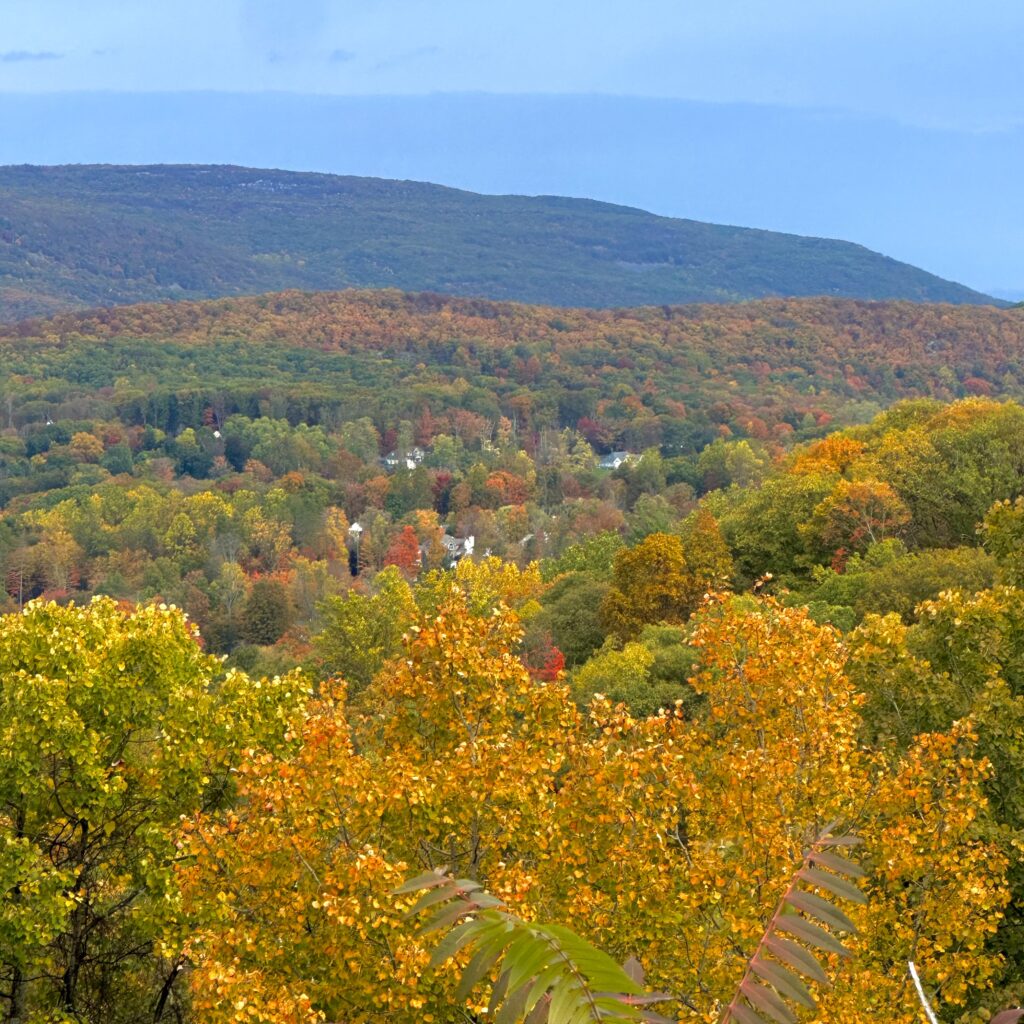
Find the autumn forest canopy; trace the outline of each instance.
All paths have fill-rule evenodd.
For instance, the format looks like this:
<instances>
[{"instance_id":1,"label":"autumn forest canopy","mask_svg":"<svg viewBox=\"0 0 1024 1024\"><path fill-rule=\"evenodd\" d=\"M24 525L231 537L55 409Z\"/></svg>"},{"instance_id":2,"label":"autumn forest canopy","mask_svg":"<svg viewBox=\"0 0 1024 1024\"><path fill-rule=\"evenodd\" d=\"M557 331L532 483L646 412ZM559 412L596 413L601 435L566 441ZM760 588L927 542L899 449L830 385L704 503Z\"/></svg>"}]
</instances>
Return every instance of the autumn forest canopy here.
<instances>
[{"instance_id":1,"label":"autumn forest canopy","mask_svg":"<svg viewBox=\"0 0 1024 1024\"><path fill-rule=\"evenodd\" d=\"M907 962L943 1023L981 1024L1024 998L1024 310L825 298L775 299L729 305L576 310L391 290L276 294L71 312L0 328L0 1017L21 1024L577 1021L919 1022L923 1010Z\"/></svg>"}]
</instances>

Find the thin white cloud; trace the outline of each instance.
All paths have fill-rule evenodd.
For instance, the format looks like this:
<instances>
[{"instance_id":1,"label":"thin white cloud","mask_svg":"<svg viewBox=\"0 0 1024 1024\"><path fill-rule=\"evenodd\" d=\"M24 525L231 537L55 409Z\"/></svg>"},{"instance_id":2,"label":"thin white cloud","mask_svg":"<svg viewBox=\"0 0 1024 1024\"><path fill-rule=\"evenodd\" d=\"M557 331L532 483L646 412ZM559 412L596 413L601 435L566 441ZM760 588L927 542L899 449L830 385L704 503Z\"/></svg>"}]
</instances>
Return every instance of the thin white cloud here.
<instances>
[{"instance_id":1,"label":"thin white cloud","mask_svg":"<svg viewBox=\"0 0 1024 1024\"><path fill-rule=\"evenodd\" d=\"M63 58L66 54L49 51L9 50L0 54L0 63L12 63L45 61L58 60Z\"/></svg>"}]
</instances>

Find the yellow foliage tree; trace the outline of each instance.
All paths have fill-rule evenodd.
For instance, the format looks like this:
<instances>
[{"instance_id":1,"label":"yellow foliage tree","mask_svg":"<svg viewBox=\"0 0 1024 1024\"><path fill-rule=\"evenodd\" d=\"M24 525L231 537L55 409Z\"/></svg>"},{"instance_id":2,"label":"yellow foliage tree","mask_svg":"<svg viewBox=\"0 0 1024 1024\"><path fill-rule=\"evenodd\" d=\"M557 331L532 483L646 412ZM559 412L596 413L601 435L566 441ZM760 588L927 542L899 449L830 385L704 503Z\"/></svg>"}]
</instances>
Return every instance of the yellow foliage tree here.
<instances>
[{"instance_id":1,"label":"yellow foliage tree","mask_svg":"<svg viewBox=\"0 0 1024 1024\"><path fill-rule=\"evenodd\" d=\"M612 586L603 603L602 614L609 631L623 639L633 638L648 623L683 623L696 608L702 591L690 572L682 541L678 536L654 532L634 547L618 552L614 561Z\"/></svg>"},{"instance_id":2,"label":"yellow foliage tree","mask_svg":"<svg viewBox=\"0 0 1024 1024\"><path fill-rule=\"evenodd\" d=\"M513 654L520 632L516 615L503 604L481 610L460 586L451 586L406 634L403 654L386 665L363 695L359 715L346 710L344 690L328 691L312 706L294 757L255 753L240 771L241 803L230 815L200 815L189 822L186 843L193 856L181 879L198 927L192 946L196 1008L206 1022L448 1021L462 1015L454 992L458 967L429 971L426 945L403 916L413 898L388 895L410 872L443 865L484 885L523 920L560 921L621 961L637 955L652 986L675 994L681 1019L713 1021L723 1011L811 839L837 817L864 836L870 907L857 913L856 962L821 1001L821 1020L916 1022L920 1010L902 978L910 955L944 1003L961 1005L1000 971L984 944L1006 900L1004 856L983 837L985 765L972 758L969 727L925 737L892 765L858 743L860 695L844 673L845 652L837 633L770 601L726 600L705 609L693 632L703 660L692 684L707 697L707 715L691 721L675 711L640 720L600 699L581 713L561 684L535 683Z\"/></svg>"}]
</instances>

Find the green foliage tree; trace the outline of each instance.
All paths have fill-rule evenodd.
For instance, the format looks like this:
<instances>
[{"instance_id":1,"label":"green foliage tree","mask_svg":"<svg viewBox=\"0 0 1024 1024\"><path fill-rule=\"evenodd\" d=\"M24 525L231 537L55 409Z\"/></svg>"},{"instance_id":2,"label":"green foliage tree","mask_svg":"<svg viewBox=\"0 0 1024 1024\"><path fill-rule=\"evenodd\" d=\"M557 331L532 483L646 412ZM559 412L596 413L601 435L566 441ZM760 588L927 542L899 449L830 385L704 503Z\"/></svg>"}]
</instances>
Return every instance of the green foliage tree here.
<instances>
[{"instance_id":1,"label":"green foliage tree","mask_svg":"<svg viewBox=\"0 0 1024 1024\"><path fill-rule=\"evenodd\" d=\"M656 707L651 707L649 679L650 670L656 657L646 646L638 641L628 642L620 647L612 641L590 658L572 677L573 695L582 706L587 706L596 694L605 697L615 703L625 703L639 715L655 712Z\"/></svg>"},{"instance_id":2,"label":"green foliage tree","mask_svg":"<svg viewBox=\"0 0 1024 1024\"><path fill-rule=\"evenodd\" d=\"M192 626L176 611L150 606L126 613L111 599L98 599L85 608L36 602L0 621L0 883L4 896L0 912L0 1012L6 1021L79 1021L101 1024L155 1020L184 1013L181 981L183 933L174 870L179 854L174 835L180 816L219 805L230 788L229 771L243 750L255 746L279 748L290 723L295 724L309 691L297 676L258 684L235 672L225 675L218 659L202 654Z\"/></svg>"},{"instance_id":3,"label":"green foliage tree","mask_svg":"<svg viewBox=\"0 0 1024 1024\"><path fill-rule=\"evenodd\" d=\"M374 580L374 592L368 595L352 590L343 595L329 598L321 604L319 612L324 626L314 639L316 662L321 674L343 678L356 693L367 686L388 660L400 652L402 636L415 619L415 603L412 590L397 566L391 566L381 571Z\"/></svg>"},{"instance_id":4,"label":"green foliage tree","mask_svg":"<svg viewBox=\"0 0 1024 1024\"><path fill-rule=\"evenodd\" d=\"M292 606L287 590L278 579L260 579L253 584L242 608L241 615L241 633L244 640L249 643L263 646L275 644L288 629L292 619Z\"/></svg>"},{"instance_id":5,"label":"green foliage tree","mask_svg":"<svg viewBox=\"0 0 1024 1024\"><path fill-rule=\"evenodd\" d=\"M557 558L545 559L541 564L541 571L544 579L549 582L564 573L583 572L602 580L611 580L614 558L625 545L619 533L612 531L603 531L583 541L569 545Z\"/></svg>"},{"instance_id":6,"label":"green foliage tree","mask_svg":"<svg viewBox=\"0 0 1024 1024\"><path fill-rule=\"evenodd\" d=\"M638 543L651 534L658 532L665 533L670 532L677 517L676 511L666 498L660 494L645 494L639 496L631 512L627 517L627 530L626 539L631 544Z\"/></svg>"},{"instance_id":7,"label":"green foliage tree","mask_svg":"<svg viewBox=\"0 0 1024 1024\"><path fill-rule=\"evenodd\" d=\"M1019 496L1014 500L1004 499L993 504L980 525L979 530L985 549L996 559L999 581L1016 587L1024 584L1024 497Z\"/></svg>"},{"instance_id":8,"label":"green foliage tree","mask_svg":"<svg viewBox=\"0 0 1024 1024\"><path fill-rule=\"evenodd\" d=\"M908 552L903 542L893 539L873 545L862 555L856 554L847 561L842 572L821 565L811 572L811 584L793 592L790 603L810 605L818 621L827 621L844 629L851 629L869 613L886 614L893 611L909 623L920 602L937 597L943 590L958 589L973 593L992 587L996 574L996 561L982 549L969 547Z\"/></svg>"},{"instance_id":9,"label":"green foliage tree","mask_svg":"<svg viewBox=\"0 0 1024 1024\"><path fill-rule=\"evenodd\" d=\"M531 624L547 631L553 642L562 652L569 668L581 664L604 643L605 634L600 610L609 589L608 583L585 572L570 572L559 577L543 595L542 609Z\"/></svg>"},{"instance_id":10,"label":"green foliage tree","mask_svg":"<svg viewBox=\"0 0 1024 1024\"><path fill-rule=\"evenodd\" d=\"M688 682L698 663L697 652L687 644L685 631L681 627L664 625L647 625L636 639L620 646L611 640L570 677L574 696L582 706L588 705L597 693L614 703L625 703L633 715L644 717L655 714L662 708L672 708L678 704L691 716L703 702Z\"/></svg>"}]
</instances>

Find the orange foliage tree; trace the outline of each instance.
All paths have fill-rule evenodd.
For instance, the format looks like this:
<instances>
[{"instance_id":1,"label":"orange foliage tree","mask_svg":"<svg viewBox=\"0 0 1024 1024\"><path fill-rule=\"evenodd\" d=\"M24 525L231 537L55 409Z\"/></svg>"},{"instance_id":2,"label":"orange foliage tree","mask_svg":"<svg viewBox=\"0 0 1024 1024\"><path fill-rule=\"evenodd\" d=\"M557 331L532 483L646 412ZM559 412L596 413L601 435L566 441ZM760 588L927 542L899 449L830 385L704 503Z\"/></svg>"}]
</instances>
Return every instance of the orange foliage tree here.
<instances>
[{"instance_id":1,"label":"orange foliage tree","mask_svg":"<svg viewBox=\"0 0 1024 1024\"><path fill-rule=\"evenodd\" d=\"M415 575L421 563L420 545L416 532L412 526L407 525L395 535L390 544L385 555L384 566L396 566L409 578Z\"/></svg>"},{"instance_id":2,"label":"orange foliage tree","mask_svg":"<svg viewBox=\"0 0 1024 1024\"><path fill-rule=\"evenodd\" d=\"M231 813L191 818L183 841L191 857L181 872L185 901L198 923L190 949L196 1010L205 1022L446 1021L461 1013L454 990L459 967L428 971L428 948L404 916L413 898L389 895L411 871L443 865L482 883L522 919L560 921L617 958L640 957L651 985L675 994L682 1019L713 1020L729 1000L807 845L827 821L841 817L865 838L868 909L856 912L855 964L821 1000L823 1020L916 1022L919 1009L902 976L910 956L947 1005L964 1005L999 972L999 960L984 949L1006 899L1004 854L985 838L984 763L974 759L969 725L919 739L904 756L887 762L858 743L860 696L844 673L845 650L834 632L770 601L729 600L706 607L693 635L703 660L693 683L707 700L707 714L690 722L674 712L639 721L600 699L582 713L559 683L534 681L512 652L521 634L516 616L504 604L471 607L462 588L451 585L407 633L402 656L385 666L361 698L359 714L346 709L344 686L326 687L311 706L294 755L253 754L238 772L241 800Z\"/></svg>"},{"instance_id":3,"label":"orange foliage tree","mask_svg":"<svg viewBox=\"0 0 1024 1024\"><path fill-rule=\"evenodd\" d=\"M810 537L815 540L830 554L840 550L851 552L864 550L871 544L899 535L910 519L909 509L888 483L875 480L844 481L839 481L829 496L818 505L807 528Z\"/></svg>"}]
</instances>

